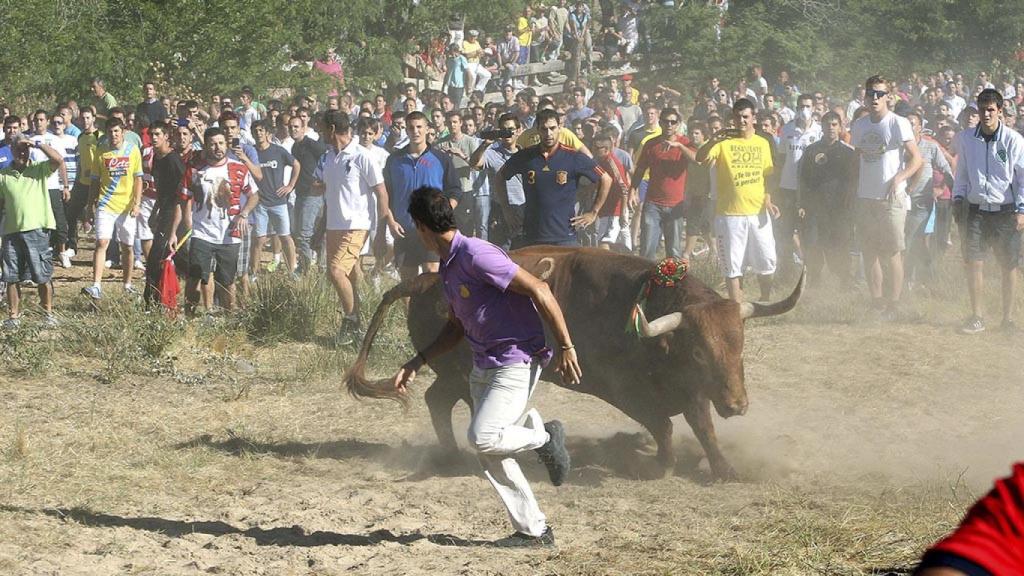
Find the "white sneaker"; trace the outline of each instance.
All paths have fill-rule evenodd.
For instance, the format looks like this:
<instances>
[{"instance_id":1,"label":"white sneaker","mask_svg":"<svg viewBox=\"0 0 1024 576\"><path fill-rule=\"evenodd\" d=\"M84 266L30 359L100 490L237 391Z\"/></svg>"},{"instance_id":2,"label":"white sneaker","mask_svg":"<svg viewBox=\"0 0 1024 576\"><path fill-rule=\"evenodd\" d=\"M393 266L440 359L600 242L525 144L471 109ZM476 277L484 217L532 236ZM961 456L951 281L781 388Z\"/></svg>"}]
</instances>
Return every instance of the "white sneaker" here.
<instances>
[{"instance_id":1,"label":"white sneaker","mask_svg":"<svg viewBox=\"0 0 1024 576\"><path fill-rule=\"evenodd\" d=\"M68 256L69 258L73 258L77 255L76 250L72 248L69 248L64 251Z\"/></svg>"},{"instance_id":2,"label":"white sneaker","mask_svg":"<svg viewBox=\"0 0 1024 576\"><path fill-rule=\"evenodd\" d=\"M104 264L105 268L111 268L113 265L113 261L109 260L105 260Z\"/></svg>"},{"instance_id":3,"label":"white sneaker","mask_svg":"<svg viewBox=\"0 0 1024 576\"><path fill-rule=\"evenodd\" d=\"M146 268L145 269L145 265L141 260L137 259L136 259L134 263L134 269L144 272Z\"/></svg>"},{"instance_id":4,"label":"white sneaker","mask_svg":"<svg viewBox=\"0 0 1024 576\"><path fill-rule=\"evenodd\" d=\"M71 257L68 253L68 251L64 251L60 253L60 258L62 267L66 269L71 268L72 264Z\"/></svg>"},{"instance_id":5,"label":"white sneaker","mask_svg":"<svg viewBox=\"0 0 1024 576\"><path fill-rule=\"evenodd\" d=\"M102 294L101 290L99 286L90 286L88 287L83 287L80 291L84 294L95 300L101 299Z\"/></svg>"}]
</instances>

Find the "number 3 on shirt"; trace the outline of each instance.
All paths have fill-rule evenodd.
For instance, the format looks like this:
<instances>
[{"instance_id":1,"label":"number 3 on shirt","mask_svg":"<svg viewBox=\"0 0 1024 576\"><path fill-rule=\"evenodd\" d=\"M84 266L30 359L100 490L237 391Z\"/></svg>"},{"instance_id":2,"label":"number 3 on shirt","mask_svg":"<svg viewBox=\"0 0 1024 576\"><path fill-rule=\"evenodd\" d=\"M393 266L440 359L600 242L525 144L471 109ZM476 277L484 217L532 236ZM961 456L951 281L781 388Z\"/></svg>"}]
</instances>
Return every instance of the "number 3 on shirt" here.
<instances>
[{"instance_id":1,"label":"number 3 on shirt","mask_svg":"<svg viewBox=\"0 0 1024 576\"><path fill-rule=\"evenodd\" d=\"M527 182L530 184L535 184L536 182L536 172L533 170L531 170L527 172Z\"/></svg>"}]
</instances>

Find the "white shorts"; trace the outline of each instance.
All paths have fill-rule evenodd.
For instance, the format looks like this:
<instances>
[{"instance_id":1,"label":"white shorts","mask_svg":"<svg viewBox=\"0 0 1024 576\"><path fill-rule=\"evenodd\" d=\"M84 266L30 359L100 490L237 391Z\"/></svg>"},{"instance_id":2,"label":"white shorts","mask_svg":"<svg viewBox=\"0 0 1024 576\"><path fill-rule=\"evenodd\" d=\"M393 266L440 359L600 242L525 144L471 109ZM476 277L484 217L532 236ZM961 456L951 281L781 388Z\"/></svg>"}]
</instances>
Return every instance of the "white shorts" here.
<instances>
[{"instance_id":1,"label":"white shorts","mask_svg":"<svg viewBox=\"0 0 1024 576\"><path fill-rule=\"evenodd\" d=\"M118 240L121 244L133 246L137 230L137 220L130 215L130 211L119 214L115 214L100 208L96 210L94 221L94 228L97 240L110 240L113 236L116 228Z\"/></svg>"},{"instance_id":2,"label":"white shorts","mask_svg":"<svg viewBox=\"0 0 1024 576\"><path fill-rule=\"evenodd\" d=\"M745 266L749 266L755 274L765 275L774 273L776 268L776 251L771 219L766 212L758 215L744 216L717 216L715 220L715 231L722 274L727 278L738 278L743 276Z\"/></svg>"},{"instance_id":3,"label":"white shorts","mask_svg":"<svg viewBox=\"0 0 1024 576\"><path fill-rule=\"evenodd\" d=\"M632 240L630 228L622 226L619 216L605 216L598 218L596 228L600 244L610 244L622 246L628 251L632 251Z\"/></svg>"},{"instance_id":4,"label":"white shorts","mask_svg":"<svg viewBox=\"0 0 1024 576\"><path fill-rule=\"evenodd\" d=\"M153 239L154 235L149 224L149 219L152 213L156 200L152 198L144 196L141 201L139 214L136 218L137 224L137 238L142 241L148 241Z\"/></svg>"}]
</instances>

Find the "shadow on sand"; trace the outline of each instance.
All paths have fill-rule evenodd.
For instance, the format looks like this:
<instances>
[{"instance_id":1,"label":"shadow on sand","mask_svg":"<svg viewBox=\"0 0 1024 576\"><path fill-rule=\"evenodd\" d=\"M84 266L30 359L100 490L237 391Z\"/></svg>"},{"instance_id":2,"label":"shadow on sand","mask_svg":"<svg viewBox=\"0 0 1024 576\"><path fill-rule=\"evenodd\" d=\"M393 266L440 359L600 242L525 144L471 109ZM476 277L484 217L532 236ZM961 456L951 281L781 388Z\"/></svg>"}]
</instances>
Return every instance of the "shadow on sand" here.
<instances>
[{"instance_id":1,"label":"shadow on sand","mask_svg":"<svg viewBox=\"0 0 1024 576\"><path fill-rule=\"evenodd\" d=\"M344 546L371 546L383 543L395 543L407 545L423 540L437 545L462 547L490 545L491 541L466 539L446 534L423 534L418 532L395 534L388 530L378 530L365 534L348 534L324 531L307 533L299 526L268 528L251 527L243 529L221 521L188 521L151 517L133 517L102 513L82 508L50 508L34 509L2 505L0 511L24 514L40 514L66 521L70 520L89 527L119 528L124 527L157 533L176 538L195 533L217 537L236 534L253 539L259 546L282 546L311 547L331 545Z\"/></svg>"},{"instance_id":2,"label":"shadow on sand","mask_svg":"<svg viewBox=\"0 0 1024 576\"><path fill-rule=\"evenodd\" d=\"M270 443L253 441L230 432L226 440L217 440L206 434L176 445L175 449L210 448L236 456L247 454L270 454L287 459L325 458L339 460L362 459L375 461L388 468L406 474L399 480L410 482L425 480L434 477L453 477L479 474L480 468L473 454L463 449L454 454L443 450L438 445L414 445L406 443L397 446L353 439L313 443L291 442ZM608 478L620 478L636 480L654 480L666 477L666 472L656 459L653 440L645 433L620 433L604 438L569 438L566 444L574 462L568 483L583 486L599 486ZM710 483L712 479L708 471L698 466L703 456L702 450L694 439L681 438L675 443L677 460L673 473L700 483ZM538 480L547 478L546 470L533 454L525 453L517 457L527 476Z\"/></svg>"}]
</instances>

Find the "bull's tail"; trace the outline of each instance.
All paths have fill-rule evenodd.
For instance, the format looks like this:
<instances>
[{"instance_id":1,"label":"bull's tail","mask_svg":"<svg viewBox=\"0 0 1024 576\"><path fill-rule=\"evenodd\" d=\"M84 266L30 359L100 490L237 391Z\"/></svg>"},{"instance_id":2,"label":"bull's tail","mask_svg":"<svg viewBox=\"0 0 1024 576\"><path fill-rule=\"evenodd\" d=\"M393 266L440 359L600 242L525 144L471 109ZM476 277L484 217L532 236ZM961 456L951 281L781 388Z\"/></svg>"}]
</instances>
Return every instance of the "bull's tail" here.
<instances>
[{"instance_id":1,"label":"bull's tail","mask_svg":"<svg viewBox=\"0 0 1024 576\"><path fill-rule=\"evenodd\" d=\"M391 306L395 301L425 292L436 283L439 278L437 274L424 274L410 280L403 281L386 292L374 313L362 343L357 359L345 374L344 381L349 393L358 398L374 398L394 400L407 408L409 402L407 396L395 389L390 379L382 379L370 382L365 376L366 364L375 339Z\"/></svg>"}]
</instances>

